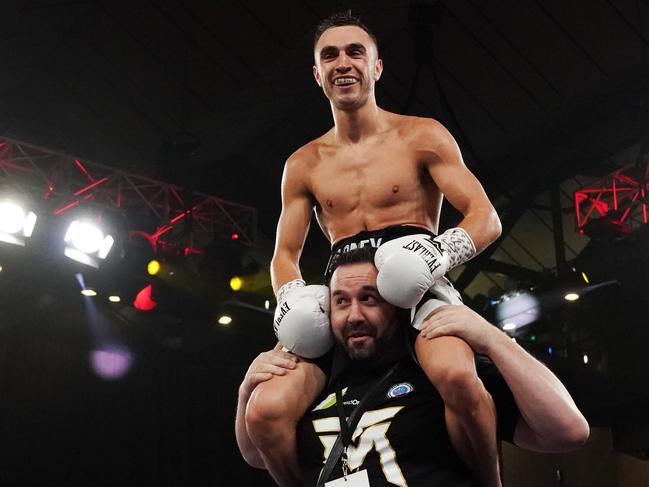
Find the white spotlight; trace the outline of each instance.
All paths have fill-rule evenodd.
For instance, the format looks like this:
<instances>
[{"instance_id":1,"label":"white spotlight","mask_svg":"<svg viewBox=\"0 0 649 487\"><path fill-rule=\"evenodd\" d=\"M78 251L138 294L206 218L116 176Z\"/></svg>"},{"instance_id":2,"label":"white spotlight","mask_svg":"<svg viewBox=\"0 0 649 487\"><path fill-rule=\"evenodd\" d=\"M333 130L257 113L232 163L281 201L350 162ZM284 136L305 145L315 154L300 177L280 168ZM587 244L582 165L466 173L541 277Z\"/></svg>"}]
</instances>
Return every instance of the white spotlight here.
<instances>
[{"instance_id":1,"label":"white spotlight","mask_svg":"<svg viewBox=\"0 0 649 487\"><path fill-rule=\"evenodd\" d=\"M504 324L503 325L502 329L505 331L510 331L516 329L517 327L516 323L508 322Z\"/></svg>"},{"instance_id":2,"label":"white spotlight","mask_svg":"<svg viewBox=\"0 0 649 487\"><path fill-rule=\"evenodd\" d=\"M579 294L572 292L571 293L567 293L564 297L564 299L570 302L572 302L576 301L580 298Z\"/></svg>"},{"instance_id":3,"label":"white spotlight","mask_svg":"<svg viewBox=\"0 0 649 487\"><path fill-rule=\"evenodd\" d=\"M104 235L103 231L95 225L91 223L75 220L69 226L64 238L67 245L63 254L74 260L93 267L98 268L99 264L98 259L105 259L110 251L114 243L114 238L110 235Z\"/></svg>"},{"instance_id":4,"label":"white spotlight","mask_svg":"<svg viewBox=\"0 0 649 487\"><path fill-rule=\"evenodd\" d=\"M265 300L264 306L266 310L269 310L270 306L270 302L269 300Z\"/></svg>"},{"instance_id":5,"label":"white spotlight","mask_svg":"<svg viewBox=\"0 0 649 487\"><path fill-rule=\"evenodd\" d=\"M583 362L584 364L588 364L589 360L588 355L584 354L583 357Z\"/></svg>"},{"instance_id":6,"label":"white spotlight","mask_svg":"<svg viewBox=\"0 0 649 487\"><path fill-rule=\"evenodd\" d=\"M83 289L81 292L82 295L89 297L93 297L97 295L96 291L92 290L94 289Z\"/></svg>"},{"instance_id":7,"label":"white spotlight","mask_svg":"<svg viewBox=\"0 0 649 487\"><path fill-rule=\"evenodd\" d=\"M10 201L4 201L0 203L0 241L21 246L25 245L25 238L31 237L36 223L37 217L35 213L31 211L27 211L20 206Z\"/></svg>"},{"instance_id":8,"label":"white spotlight","mask_svg":"<svg viewBox=\"0 0 649 487\"><path fill-rule=\"evenodd\" d=\"M117 303L121 301L121 300L120 296L114 295L112 295L108 298L110 302Z\"/></svg>"},{"instance_id":9,"label":"white spotlight","mask_svg":"<svg viewBox=\"0 0 649 487\"><path fill-rule=\"evenodd\" d=\"M223 315L219 317L218 322L219 324L224 325L228 325L232 322L232 318L230 316L226 315Z\"/></svg>"}]
</instances>

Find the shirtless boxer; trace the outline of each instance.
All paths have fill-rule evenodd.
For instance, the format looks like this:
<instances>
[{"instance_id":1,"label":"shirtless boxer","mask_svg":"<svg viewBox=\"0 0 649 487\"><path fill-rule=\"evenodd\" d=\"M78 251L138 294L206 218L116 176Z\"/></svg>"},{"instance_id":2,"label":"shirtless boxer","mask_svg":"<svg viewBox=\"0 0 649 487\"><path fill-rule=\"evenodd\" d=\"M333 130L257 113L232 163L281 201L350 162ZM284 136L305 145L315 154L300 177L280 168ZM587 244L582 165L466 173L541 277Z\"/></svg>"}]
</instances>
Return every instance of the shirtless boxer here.
<instances>
[{"instance_id":1,"label":"shirtless boxer","mask_svg":"<svg viewBox=\"0 0 649 487\"><path fill-rule=\"evenodd\" d=\"M306 286L300 275L299 261L313 212L336 252L365 243L380 245L375 262L379 270L378 289L386 300L400 307L413 307L430 287L441 298L452 303L459 298L443 276L449 269L466 261L498 238L501 229L499 219L477 178L465 167L456 141L442 125L434 120L390 113L376 106L374 87L383 70L375 37L354 16L338 15L324 21L316 32L314 77L331 104L335 127L298 150L287 160L282 181L282 205L271 272L278 303L275 324L280 341L296 354L313 359L327 351L332 343L328 319L328 292L325 286ZM476 374L473 350L457 337L440 337L430 340L418 337L415 350L424 371L444 399L447 426L454 448L473 468L482 486L499 486L494 404ZM255 457L264 461L248 462L267 470L281 486L299 485L295 446L295 425L324 386L327 377L318 365L299 359L296 369L257 385L247 405L245 430L236 432L241 452L255 450ZM451 229L436 237L443 196L464 216L457 228ZM414 320L420 323L426 316L425 305ZM358 336L355 341L372 340L366 336Z\"/></svg>"}]
</instances>

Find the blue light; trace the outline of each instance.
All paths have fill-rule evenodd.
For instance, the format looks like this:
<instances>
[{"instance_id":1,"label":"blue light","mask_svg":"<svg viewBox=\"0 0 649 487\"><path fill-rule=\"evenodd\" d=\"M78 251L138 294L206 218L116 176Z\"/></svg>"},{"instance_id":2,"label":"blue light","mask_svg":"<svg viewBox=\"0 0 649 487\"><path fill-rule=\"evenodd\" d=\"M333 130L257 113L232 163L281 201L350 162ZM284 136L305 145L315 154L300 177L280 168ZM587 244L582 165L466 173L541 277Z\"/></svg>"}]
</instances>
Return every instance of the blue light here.
<instances>
[{"instance_id":1,"label":"blue light","mask_svg":"<svg viewBox=\"0 0 649 487\"><path fill-rule=\"evenodd\" d=\"M553 353L553 347L549 346L547 350L548 354L552 355Z\"/></svg>"}]
</instances>

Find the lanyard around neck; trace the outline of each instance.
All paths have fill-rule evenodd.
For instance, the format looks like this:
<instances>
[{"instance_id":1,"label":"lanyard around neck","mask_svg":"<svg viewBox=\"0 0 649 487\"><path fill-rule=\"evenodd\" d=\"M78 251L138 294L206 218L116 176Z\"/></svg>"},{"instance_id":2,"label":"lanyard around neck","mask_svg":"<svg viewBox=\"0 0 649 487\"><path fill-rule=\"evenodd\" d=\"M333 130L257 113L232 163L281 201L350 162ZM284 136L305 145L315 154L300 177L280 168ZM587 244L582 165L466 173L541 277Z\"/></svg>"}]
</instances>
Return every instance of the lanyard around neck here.
<instances>
[{"instance_id":1,"label":"lanyard around neck","mask_svg":"<svg viewBox=\"0 0 649 487\"><path fill-rule=\"evenodd\" d=\"M395 371L398 365L398 361L366 392L350 416L348 421L344 413L343 400L340 379L336 384L336 406L340 424L340 432L329 455L318 480L317 487L323 486L326 481L328 480L343 452L352 441L351 434L355 429L363 411L370 400L388 381Z\"/></svg>"}]
</instances>

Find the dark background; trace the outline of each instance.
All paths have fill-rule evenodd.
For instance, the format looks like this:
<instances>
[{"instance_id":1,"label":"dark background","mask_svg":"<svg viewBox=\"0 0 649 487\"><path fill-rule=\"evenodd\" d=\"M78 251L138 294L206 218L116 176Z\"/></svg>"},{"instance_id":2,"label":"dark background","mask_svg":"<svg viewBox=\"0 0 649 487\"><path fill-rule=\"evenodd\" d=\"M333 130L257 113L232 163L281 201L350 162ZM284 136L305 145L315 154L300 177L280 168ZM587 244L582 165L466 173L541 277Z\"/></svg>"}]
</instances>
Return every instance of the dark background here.
<instances>
[{"instance_id":1,"label":"dark background","mask_svg":"<svg viewBox=\"0 0 649 487\"><path fill-rule=\"evenodd\" d=\"M646 227L625 234L603 231L582 236L575 229L573 192L626 165L644 168L649 142L649 4L646 0L494 1L317 1L313 0L208 2L167 0L131 1L3 1L0 40L0 135L248 205L258 210L258 232L254 247L245 249L259 266L262 284L251 299L271 299L267 270L280 206L279 187L283 162L295 149L328 129L332 124L328 104L312 79L312 35L315 24L330 13L351 7L377 34L386 70L376 89L379 105L389 110L440 119L457 138L467 164L483 183L503 220L504 236L481 258L452 274L468 303L489 315L490 301L516 289L561 290L584 270L593 283L618 282L591 292L572 307L560 303L516 338L562 377L593 425L611 428L614 450L645 459L649 450L646 291L649 252ZM233 430L237 386L253 356L273 345L270 314L237 306L232 326L216 326L213 315L227 297L220 291L212 296L172 297L173 305L149 315L135 312L127 300L117 306L81 297L74 276L81 269L41 253L0 248L0 484L5 485L267 485L266 477L245 466L236 449ZM118 380L105 380L92 371L91 352L110 345L130 360L130 370ZM312 227L302 265L308 280L316 280L326 261L328 243ZM147 280L137 270L119 274L125 288L138 288ZM458 222L458 214L445 207L442 228ZM189 273L197 282L215 278L200 274ZM185 141L193 150L177 149Z\"/></svg>"}]
</instances>

